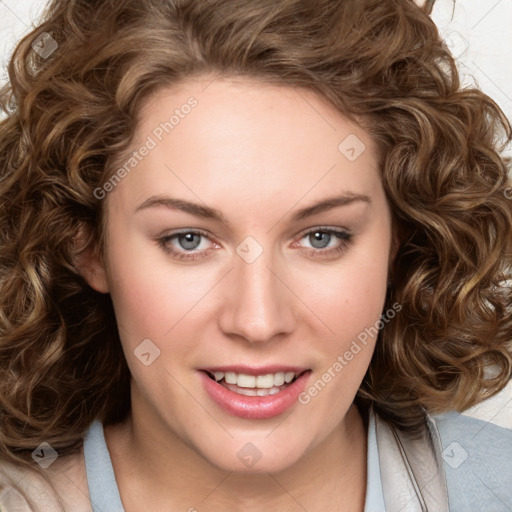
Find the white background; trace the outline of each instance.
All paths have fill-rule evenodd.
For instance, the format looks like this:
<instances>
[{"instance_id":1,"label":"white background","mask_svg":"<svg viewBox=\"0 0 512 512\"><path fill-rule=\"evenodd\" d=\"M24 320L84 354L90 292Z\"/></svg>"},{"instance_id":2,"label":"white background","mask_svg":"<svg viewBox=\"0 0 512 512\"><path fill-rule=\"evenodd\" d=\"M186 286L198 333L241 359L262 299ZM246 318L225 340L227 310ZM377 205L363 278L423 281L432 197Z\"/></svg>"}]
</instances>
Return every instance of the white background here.
<instances>
[{"instance_id":1,"label":"white background","mask_svg":"<svg viewBox=\"0 0 512 512\"><path fill-rule=\"evenodd\" d=\"M495 100L512 121L512 0L458 0L454 3L450 0L437 0L433 14L433 18L458 61L464 84L475 84ZM6 65L15 45L15 41L29 31L32 23L44 6L45 2L30 0L0 0L0 53L1 61L0 82L6 81ZM512 428L512 383L498 396L474 408L466 413ZM512 148L507 152L512 155Z\"/></svg>"}]
</instances>

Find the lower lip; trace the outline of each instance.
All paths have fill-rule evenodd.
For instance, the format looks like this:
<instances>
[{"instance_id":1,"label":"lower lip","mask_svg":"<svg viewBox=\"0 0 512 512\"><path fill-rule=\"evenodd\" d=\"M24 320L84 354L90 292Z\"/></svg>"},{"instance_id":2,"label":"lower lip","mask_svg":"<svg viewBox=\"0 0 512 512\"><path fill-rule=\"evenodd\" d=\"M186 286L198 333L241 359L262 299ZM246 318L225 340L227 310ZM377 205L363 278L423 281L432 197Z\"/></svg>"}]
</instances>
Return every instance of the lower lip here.
<instances>
[{"instance_id":1,"label":"lower lip","mask_svg":"<svg viewBox=\"0 0 512 512\"><path fill-rule=\"evenodd\" d=\"M274 417L283 413L291 407L297 401L300 394L305 389L307 381L311 372L308 371L299 376L296 380L281 391L275 394L262 397L241 395L226 388L209 377L204 371L200 371L201 376L204 388L212 400L216 403L225 411L232 415L243 418L250 419L265 419Z\"/></svg>"}]
</instances>

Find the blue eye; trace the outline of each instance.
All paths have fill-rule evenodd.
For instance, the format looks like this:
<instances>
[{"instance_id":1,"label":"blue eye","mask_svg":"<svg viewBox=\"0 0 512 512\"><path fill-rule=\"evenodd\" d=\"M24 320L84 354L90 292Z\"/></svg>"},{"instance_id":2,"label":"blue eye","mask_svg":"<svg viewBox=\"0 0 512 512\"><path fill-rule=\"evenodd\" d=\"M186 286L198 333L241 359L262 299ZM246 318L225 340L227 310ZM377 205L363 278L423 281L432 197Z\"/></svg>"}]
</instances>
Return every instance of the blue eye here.
<instances>
[{"instance_id":1,"label":"blue eye","mask_svg":"<svg viewBox=\"0 0 512 512\"><path fill-rule=\"evenodd\" d=\"M352 234L345 230L339 230L331 228L317 227L307 231L306 233L302 235L301 240L306 238L312 246L312 249L301 249L301 251L311 253L313 257L330 257L339 254L347 249L348 246L352 239ZM335 242L334 246L328 246L333 241Z\"/></svg>"},{"instance_id":2,"label":"blue eye","mask_svg":"<svg viewBox=\"0 0 512 512\"><path fill-rule=\"evenodd\" d=\"M176 237L181 246L185 249L196 249L199 244L201 235L196 233L191 232L189 233L181 234Z\"/></svg>"},{"instance_id":3,"label":"blue eye","mask_svg":"<svg viewBox=\"0 0 512 512\"><path fill-rule=\"evenodd\" d=\"M159 246L174 259L192 261L205 258L211 252L211 248L200 249L201 243L203 239L207 240L211 242L207 233L200 230L185 230L161 237L156 240ZM335 256L345 251L352 239L352 234L345 230L341 230L323 227L310 228L306 233L303 233L298 240L308 239L311 246L310 248L300 247L300 251L306 253L312 257L318 257L322 258ZM334 245L330 244L334 241Z\"/></svg>"},{"instance_id":4,"label":"blue eye","mask_svg":"<svg viewBox=\"0 0 512 512\"><path fill-rule=\"evenodd\" d=\"M174 258L180 260L193 260L204 257L203 253L207 250L197 251L202 238L209 239L209 238L206 232L195 230L189 230L187 231L183 231L162 237L157 240L158 244L163 250ZM177 250L173 244L175 240L180 246Z\"/></svg>"},{"instance_id":5,"label":"blue eye","mask_svg":"<svg viewBox=\"0 0 512 512\"><path fill-rule=\"evenodd\" d=\"M319 249L326 249L331 241L336 238L341 238L346 241L347 237L347 233L336 232L327 230L314 229L305 235L311 242L314 248Z\"/></svg>"}]
</instances>

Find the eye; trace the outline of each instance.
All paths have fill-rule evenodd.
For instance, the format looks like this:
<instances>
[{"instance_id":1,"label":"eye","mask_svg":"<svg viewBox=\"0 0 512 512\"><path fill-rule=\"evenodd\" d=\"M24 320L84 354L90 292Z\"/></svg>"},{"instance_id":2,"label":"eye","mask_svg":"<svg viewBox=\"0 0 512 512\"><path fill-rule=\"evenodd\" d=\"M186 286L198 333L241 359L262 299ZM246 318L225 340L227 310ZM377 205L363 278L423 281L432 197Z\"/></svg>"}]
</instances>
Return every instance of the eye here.
<instances>
[{"instance_id":1,"label":"eye","mask_svg":"<svg viewBox=\"0 0 512 512\"><path fill-rule=\"evenodd\" d=\"M352 239L352 235L349 231L323 227L317 227L309 230L303 234L300 240L306 239L311 244L311 248L302 248L302 252L310 253L314 257L328 257L339 254L347 249Z\"/></svg>"},{"instance_id":2,"label":"eye","mask_svg":"<svg viewBox=\"0 0 512 512\"><path fill-rule=\"evenodd\" d=\"M191 233L180 234L175 237L180 245L185 249L190 250L197 249L200 244L200 238L202 235L195 233L189 232Z\"/></svg>"},{"instance_id":3,"label":"eye","mask_svg":"<svg viewBox=\"0 0 512 512\"><path fill-rule=\"evenodd\" d=\"M187 230L164 236L157 239L158 244L166 253L170 254L173 258L181 260L193 260L204 257L206 252L209 252L207 248L201 248L201 240L204 239L210 240L207 233L199 230Z\"/></svg>"},{"instance_id":4,"label":"eye","mask_svg":"<svg viewBox=\"0 0 512 512\"><path fill-rule=\"evenodd\" d=\"M204 258L208 256L212 249L208 243L202 244L203 239L211 242L208 233L200 230L191 230L189 229L163 236L156 239L159 246L174 259L181 260L192 261ZM307 232L302 234L299 240L307 239L311 247L299 247L299 251L314 257L324 258L325 257L332 257L345 251L352 239L352 235L349 231L323 227L310 228Z\"/></svg>"}]
</instances>

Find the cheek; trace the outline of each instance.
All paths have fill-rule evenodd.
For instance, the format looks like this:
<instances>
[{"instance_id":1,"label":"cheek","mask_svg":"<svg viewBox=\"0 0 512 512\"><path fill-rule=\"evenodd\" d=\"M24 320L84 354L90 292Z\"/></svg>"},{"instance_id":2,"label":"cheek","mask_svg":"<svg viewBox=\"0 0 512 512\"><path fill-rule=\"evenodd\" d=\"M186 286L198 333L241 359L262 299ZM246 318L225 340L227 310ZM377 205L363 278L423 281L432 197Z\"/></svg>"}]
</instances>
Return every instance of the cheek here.
<instances>
[{"instance_id":1,"label":"cheek","mask_svg":"<svg viewBox=\"0 0 512 512\"><path fill-rule=\"evenodd\" d=\"M109 286L120 334L127 358L133 358L133 351L144 339L150 339L164 352L169 346L169 341L172 337L172 352L174 357L181 352L188 352L197 337L198 315L204 314L205 300L219 278L208 271L173 265L167 261L164 253L160 254L156 251L148 251L148 241L121 235L120 231L112 234L109 251Z\"/></svg>"},{"instance_id":2,"label":"cheek","mask_svg":"<svg viewBox=\"0 0 512 512\"><path fill-rule=\"evenodd\" d=\"M321 279L314 280L310 278L306 281L307 285L303 287L303 293L312 307L314 313L329 329L333 336L329 338L334 346L340 348L354 339L367 328L376 324L383 313L386 296L388 273L388 261L387 257L378 258L369 256L372 251L367 251L368 256L356 254L347 259L342 268L335 272L329 272L324 275L324 286Z\"/></svg>"},{"instance_id":3,"label":"cheek","mask_svg":"<svg viewBox=\"0 0 512 512\"><path fill-rule=\"evenodd\" d=\"M315 297L319 315L324 324L328 326L330 334L321 339L321 351L318 377L325 383L333 382L334 385L329 384L331 399L343 410L345 403L356 391L370 363L379 331L378 326L385 300L385 275L379 276L372 274L372 280L367 275L354 272L349 272L339 277L337 282L332 282L333 288L339 290L335 298L330 294ZM318 383L317 390L323 389L322 383ZM376 283L376 277L380 282Z\"/></svg>"},{"instance_id":4,"label":"cheek","mask_svg":"<svg viewBox=\"0 0 512 512\"><path fill-rule=\"evenodd\" d=\"M314 298L315 308L323 324L329 328L329 334L319 341L317 371L305 390L299 397L299 403L304 405L310 416L317 418L323 432L328 432L336 426L353 401L370 363L379 331L379 321L382 315L385 301L387 277L387 267L384 261L369 265L360 265L348 266L331 279L324 293L317 292Z\"/></svg>"},{"instance_id":5,"label":"cheek","mask_svg":"<svg viewBox=\"0 0 512 512\"><path fill-rule=\"evenodd\" d=\"M340 417L332 414L332 410L343 411L347 410L358 389L370 363L377 338L382 326L381 317L384 313L388 274L389 238L385 235L387 231L385 226L381 231L385 236L368 237L367 242L345 258L337 272L330 272L324 275L325 286L319 286L321 281L317 280L315 286L310 277L307 282L310 287L304 286L303 294L309 289L309 296L315 312L324 327L317 324L324 332L327 325L329 334L323 337L320 348L318 372L311 384L299 400L317 409L319 416L331 418L332 427Z\"/></svg>"}]
</instances>

